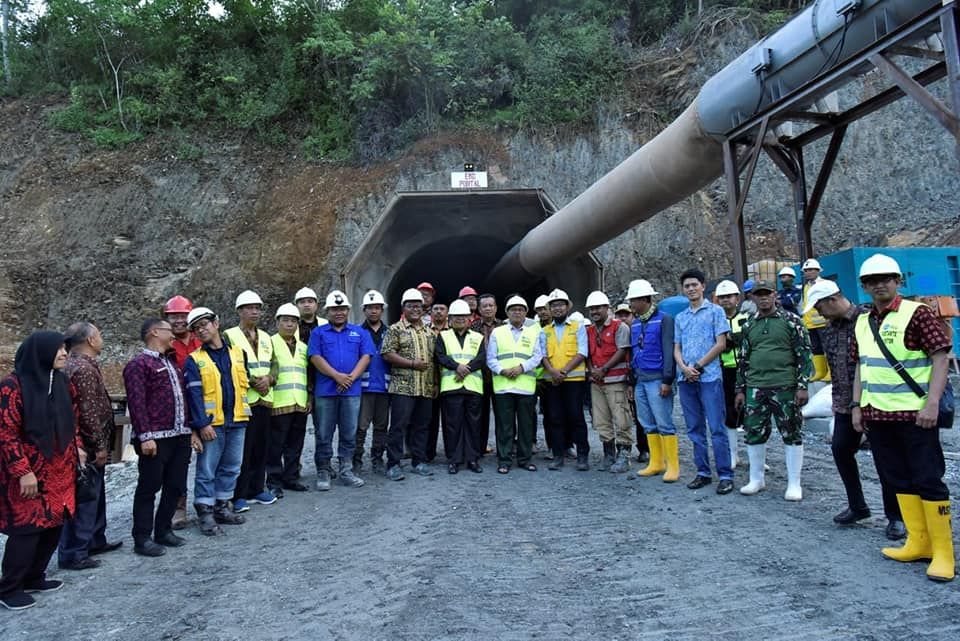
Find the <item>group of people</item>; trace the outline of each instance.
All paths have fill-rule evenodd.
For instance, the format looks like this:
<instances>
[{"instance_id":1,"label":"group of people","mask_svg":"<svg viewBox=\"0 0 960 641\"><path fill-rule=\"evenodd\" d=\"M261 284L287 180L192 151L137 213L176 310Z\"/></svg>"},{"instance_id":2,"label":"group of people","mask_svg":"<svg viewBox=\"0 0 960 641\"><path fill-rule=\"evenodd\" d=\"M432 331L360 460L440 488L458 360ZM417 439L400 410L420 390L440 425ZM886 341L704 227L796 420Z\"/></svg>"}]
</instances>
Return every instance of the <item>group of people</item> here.
<instances>
[{"instance_id":1,"label":"group of people","mask_svg":"<svg viewBox=\"0 0 960 641\"><path fill-rule=\"evenodd\" d=\"M122 370L139 476L133 506L133 551L155 557L186 542L174 532L186 523L187 471L195 453L193 505L203 535L224 535L223 525L241 525L251 504L273 504L287 492L309 491L300 465L309 414L314 420L316 491L330 491L333 481L358 489L369 431L371 470L399 482L407 472L430 477L441 428L448 474L481 473L493 417L497 473L509 474L514 467L534 473L538 400L543 419L549 470L558 471L570 457L579 472L591 469L585 406L604 450L598 467L618 474L630 471L635 435L645 438L650 460L637 474L675 483L680 477L679 445L673 414L675 393L692 443L696 474L686 486L696 491L717 481L716 494L732 492L740 429L744 432L750 479L739 492L751 496L765 489L766 445L775 422L784 442L787 473L786 500L801 501L802 408L810 380L832 378L835 425L833 451L850 505L833 519L842 526L868 517L855 457L863 435L868 433L882 484L890 538L907 537L903 547L883 549L884 556L901 561L932 559L926 574L934 580L951 580L954 572L949 500L936 424L938 404L945 391L950 341L933 311L896 293L902 274L894 259L878 254L862 264L859 279L874 303L869 310L854 305L808 261L803 289L792 287L793 272L781 272L782 287L763 280L751 282L748 300L733 281L720 281L709 301L704 272L690 268L678 278L689 305L673 317L657 306L658 293L646 279L630 282L625 303L613 308L604 292L590 292L580 316L567 293L558 288L528 304L520 294L507 297L500 321L496 297L465 286L448 306L437 301L430 282L404 291L399 320L389 326L384 319L386 299L373 289L362 296L363 324L350 323L351 301L338 289L325 296L322 319L318 294L306 287L274 312L276 334L261 329L264 301L249 289L235 298L239 324L226 330L215 312L177 295L140 327L143 349ZM113 410L96 359L104 343L97 327L81 321L62 334L46 331L32 333L17 350L14 372L0 383L0 531L8 535L0 580L0 603L13 610L32 606L34 593L58 589L62 582L45 578L46 565L58 547L61 568L81 570L100 565L96 556L121 546L106 539L103 476L113 425ZM77 467L92 463L97 499L78 503L75 498ZM817 366L813 335L827 364Z\"/></svg>"}]
</instances>

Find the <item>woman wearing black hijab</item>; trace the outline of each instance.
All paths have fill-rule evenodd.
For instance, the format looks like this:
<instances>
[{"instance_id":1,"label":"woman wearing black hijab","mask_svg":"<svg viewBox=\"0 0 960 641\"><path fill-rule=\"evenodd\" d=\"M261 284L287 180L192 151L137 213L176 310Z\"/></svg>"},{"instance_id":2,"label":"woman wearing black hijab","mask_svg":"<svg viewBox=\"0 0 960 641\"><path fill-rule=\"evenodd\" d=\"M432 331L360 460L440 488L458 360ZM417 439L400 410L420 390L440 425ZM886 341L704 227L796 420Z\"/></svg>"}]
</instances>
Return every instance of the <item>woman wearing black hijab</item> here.
<instances>
[{"instance_id":1,"label":"woman wearing black hijab","mask_svg":"<svg viewBox=\"0 0 960 641\"><path fill-rule=\"evenodd\" d=\"M46 580L46 567L57 546L64 519L71 518L75 508L75 481L78 456L75 415L68 380L61 371L67 360L63 334L40 330L28 337L16 352L14 372L0 382L0 532L8 535L3 557L0 581L0 604L10 609L24 609L36 604L30 593L52 591L62 587L62 581Z\"/></svg>"}]
</instances>

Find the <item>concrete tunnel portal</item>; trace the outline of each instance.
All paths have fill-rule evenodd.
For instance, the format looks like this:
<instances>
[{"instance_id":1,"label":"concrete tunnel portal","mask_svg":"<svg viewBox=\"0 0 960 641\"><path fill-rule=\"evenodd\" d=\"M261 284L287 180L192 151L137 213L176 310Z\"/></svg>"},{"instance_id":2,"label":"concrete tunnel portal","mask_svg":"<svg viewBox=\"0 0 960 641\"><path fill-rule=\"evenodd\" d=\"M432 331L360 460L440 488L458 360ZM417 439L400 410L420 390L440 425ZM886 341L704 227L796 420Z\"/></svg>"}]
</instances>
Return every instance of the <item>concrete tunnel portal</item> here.
<instances>
[{"instance_id":1,"label":"concrete tunnel portal","mask_svg":"<svg viewBox=\"0 0 960 641\"><path fill-rule=\"evenodd\" d=\"M497 287L487 288L488 275L502 257L556 208L541 189L513 190L401 192L394 195L341 274L341 285L352 301L359 301L368 289L380 289L388 302L387 317L391 323L399 318L401 297L404 290L426 280L437 288L437 300L449 304L465 284L483 292L496 294L502 318L505 297L518 291L508 281ZM532 307L535 297L555 287L563 288L570 294L576 308L582 309L586 294L595 289L602 289L602 265L592 253L560 261L554 270L534 283L518 283L520 292ZM355 305L351 319L362 320L360 305Z\"/></svg>"}]
</instances>

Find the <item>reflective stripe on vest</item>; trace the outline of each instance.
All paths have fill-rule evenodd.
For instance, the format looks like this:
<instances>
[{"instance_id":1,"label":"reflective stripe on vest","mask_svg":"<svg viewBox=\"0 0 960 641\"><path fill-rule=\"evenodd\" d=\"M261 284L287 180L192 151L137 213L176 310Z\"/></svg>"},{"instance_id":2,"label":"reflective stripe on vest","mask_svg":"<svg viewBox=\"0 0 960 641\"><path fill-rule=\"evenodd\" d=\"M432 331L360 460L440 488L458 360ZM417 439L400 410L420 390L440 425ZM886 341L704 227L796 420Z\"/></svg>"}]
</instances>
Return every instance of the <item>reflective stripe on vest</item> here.
<instances>
[{"instance_id":1,"label":"reflective stripe on vest","mask_svg":"<svg viewBox=\"0 0 960 641\"><path fill-rule=\"evenodd\" d=\"M212 418L212 426L222 426L225 421L225 414L223 410L223 403L220 370L203 346L189 355L197 365L201 378L200 384L203 392L205 410ZM235 394L233 412L233 422L246 422L251 414L250 407L246 400L246 391L249 385L244 363L243 353L240 347L231 345L228 349L231 362L231 375ZM196 382L189 384L195 386Z\"/></svg>"},{"instance_id":2,"label":"reflective stripe on vest","mask_svg":"<svg viewBox=\"0 0 960 641\"><path fill-rule=\"evenodd\" d=\"M269 375L273 348L271 338L264 330L257 329L258 339L258 345L256 354L250 344L244 331L238 326L229 329L224 332L232 344L242 349L247 356L247 365L251 377L260 377ZM265 395L261 395L251 386L247 391L247 402L252 405L261 402L266 405L273 405L272 390Z\"/></svg>"},{"instance_id":3,"label":"reflective stripe on vest","mask_svg":"<svg viewBox=\"0 0 960 641\"><path fill-rule=\"evenodd\" d=\"M483 344L483 335L468 329L462 347L453 329L447 329L440 332L447 355L459 364L467 365L478 356ZM464 389L479 394L483 393L482 371L472 372L461 381L456 381L456 371L441 367L440 393L444 393Z\"/></svg>"},{"instance_id":4,"label":"reflective stripe on vest","mask_svg":"<svg viewBox=\"0 0 960 641\"><path fill-rule=\"evenodd\" d=\"M514 334L510 325L504 325L494 329L491 335L496 337L497 351L497 360L502 369L509 369L521 365L532 357L539 338L540 330L538 325L524 326L518 338L514 340ZM495 394L515 393L531 395L536 392L537 377L535 371L524 373L512 380L502 375L493 375L493 388Z\"/></svg>"},{"instance_id":5,"label":"reflective stripe on vest","mask_svg":"<svg viewBox=\"0 0 960 641\"><path fill-rule=\"evenodd\" d=\"M307 383L308 370L307 361L307 345L300 340L298 335L293 335L296 341L295 353L291 354L289 346L281 335L277 334L271 337L273 355L277 362L277 380L272 389L273 408L283 408L296 406L306 407L308 402Z\"/></svg>"},{"instance_id":6,"label":"reflective stripe on vest","mask_svg":"<svg viewBox=\"0 0 960 641\"><path fill-rule=\"evenodd\" d=\"M739 358L739 347L734 347L721 353L721 363L723 368L736 368ZM740 333L743 322L747 319L749 315L743 312L736 314L734 317L727 319L731 329L731 333L735 340Z\"/></svg>"},{"instance_id":7,"label":"reflective stripe on vest","mask_svg":"<svg viewBox=\"0 0 960 641\"><path fill-rule=\"evenodd\" d=\"M614 319L607 325L603 326L600 335L600 346L597 345L597 329L595 324L591 324L587 329L588 339L588 347L590 363L593 368L599 369L610 359L617 350L616 341L616 334L621 321ZM629 360L625 359L608 371L603 380L603 384L622 382L626 381L629 373Z\"/></svg>"},{"instance_id":8,"label":"reflective stripe on vest","mask_svg":"<svg viewBox=\"0 0 960 641\"><path fill-rule=\"evenodd\" d=\"M547 357L554 368L561 369L578 354L577 339L577 333L578 327L577 323L565 323L562 341L558 342L555 328L555 324L551 323L543 330L546 336ZM586 379L586 364L582 362L576 368L570 371L564 381L582 381Z\"/></svg>"},{"instance_id":9,"label":"reflective stripe on vest","mask_svg":"<svg viewBox=\"0 0 960 641\"><path fill-rule=\"evenodd\" d=\"M878 410L887 412L906 411L919 411L925 404L926 396L920 397L915 394L888 362L877 345L869 324L869 313L863 313L857 319L855 330L860 359L859 363L862 392L860 402L861 406L870 406ZM879 332L891 354L904 365L906 370L926 394L932 374L932 360L922 351L906 349L904 341L909 323L920 304L912 301L901 300L898 310L889 312L880 322Z\"/></svg>"}]
</instances>

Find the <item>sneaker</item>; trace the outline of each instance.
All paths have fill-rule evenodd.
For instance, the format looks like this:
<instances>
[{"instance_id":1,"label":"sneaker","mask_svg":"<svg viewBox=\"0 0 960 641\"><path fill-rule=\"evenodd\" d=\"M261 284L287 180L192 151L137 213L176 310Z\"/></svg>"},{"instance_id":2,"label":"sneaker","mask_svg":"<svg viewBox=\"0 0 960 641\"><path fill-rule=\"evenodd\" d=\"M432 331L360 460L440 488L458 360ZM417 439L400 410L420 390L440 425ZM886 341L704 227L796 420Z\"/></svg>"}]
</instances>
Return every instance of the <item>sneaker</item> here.
<instances>
[{"instance_id":1,"label":"sneaker","mask_svg":"<svg viewBox=\"0 0 960 641\"><path fill-rule=\"evenodd\" d=\"M238 514L244 512L249 511L250 508L247 500L241 499L236 499L233 503L233 511Z\"/></svg>"},{"instance_id":2,"label":"sneaker","mask_svg":"<svg viewBox=\"0 0 960 641\"><path fill-rule=\"evenodd\" d=\"M58 562L58 564L61 569L72 570L84 570L98 568L101 564L100 560L87 557L87 558L70 561Z\"/></svg>"},{"instance_id":3,"label":"sneaker","mask_svg":"<svg viewBox=\"0 0 960 641\"><path fill-rule=\"evenodd\" d=\"M23 610L35 606L36 602L34 598L23 591L16 591L0 597L0 604L10 610Z\"/></svg>"},{"instance_id":4,"label":"sneaker","mask_svg":"<svg viewBox=\"0 0 960 641\"><path fill-rule=\"evenodd\" d=\"M264 491L249 499L248 503L253 504L270 505L276 502L277 498L274 494L269 491Z\"/></svg>"},{"instance_id":5,"label":"sneaker","mask_svg":"<svg viewBox=\"0 0 960 641\"><path fill-rule=\"evenodd\" d=\"M317 471L316 489L319 491L329 491L331 488L331 474L329 470L321 469Z\"/></svg>"},{"instance_id":6,"label":"sneaker","mask_svg":"<svg viewBox=\"0 0 960 641\"><path fill-rule=\"evenodd\" d=\"M394 481L399 481L404 480L405 477L401 468L399 465L394 465L386 470L386 475L387 479Z\"/></svg>"},{"instance_id":7,"label":"sneaker","mask_svg":"<svg viewBox=\"0 0 960 641\"><path fill-rule=\"evenodd\" d=\"M363 479L355 475L352 469L343 468L340 473L340 483L345 486L350 487L362 487L365 483Z\"/></svg>"},{"instance_id":8,"label":"sneaker","mask_svg":"<svg viewBox=\"0 0 960 641\"><path fill-rule=\"evenodd\" d=\"M38 593L53 592L59 590L63 587L64 583L63 581L57 580L41 579L41 580L28 583L25 583L23 591L28 594L33 593Z\"/></svg>"},{"instance_id":9,"label":"sneaker","mask_svg":"<svg viewBox=\"0 0 960 641\"><path fill-rule=\"evenodd\" d=\"M411 469L411 472L424 477L431 476L433 475L433 471L427 463L420 463Z\"/></svg>"}]
</instances>

